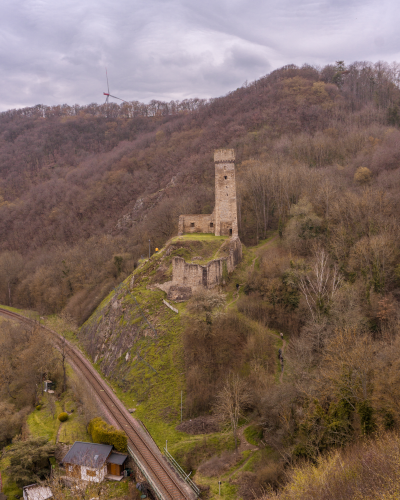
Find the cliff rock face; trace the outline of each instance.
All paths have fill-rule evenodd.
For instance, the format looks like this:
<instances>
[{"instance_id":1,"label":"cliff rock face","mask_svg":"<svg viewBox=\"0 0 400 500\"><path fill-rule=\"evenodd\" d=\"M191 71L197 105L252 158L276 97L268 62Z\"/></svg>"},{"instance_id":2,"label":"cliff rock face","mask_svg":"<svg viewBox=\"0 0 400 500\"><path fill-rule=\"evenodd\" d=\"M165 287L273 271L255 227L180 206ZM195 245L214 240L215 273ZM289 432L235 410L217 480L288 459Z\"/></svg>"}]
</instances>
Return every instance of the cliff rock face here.
<instances>
[{"instance_id":1,"label":"cliff rock face","mask_svg":"<svg viewBox=\"0 0 400 500\"><path fill-rule=\"evenodd\" d=\"M181 383L183 364L180 336L182 328L178 315L164 304L165 293L158 289L153 289L151 283L155 276L160 276L160 268L163 269L162 255L156 255L142 265L129 277L110 293L80 330L79 337L86 351L99 368L102 373L114 382L122 391L133 395L135 401L147 401L153 390L159 394L161 379L171 387ZM164 408L161 396L159 403Z\"/></svg>"},{"instance_id":2,"label":"cliff rock face","mask_svg":"<svg viewBox=\"0 0 400 500\"><path fill-rule=\"evenodd\" d=\"M182 319L185 314L185 305L180 305L172 310L165 304L166 292L161 289L163 284L171 283L174 259L184 260L189 265L204 267L210 262L223 262L225 271L232 266L230 262L241 257L241 245L231 244L236 240L210 235L199 235L199 239L193 239L192 235L172 239L167 246L142 264L123 282L106 297L86 323L80 328L79 338L86 351L103 374L111 380L126 397L130 407L139 402L146 411L156 412L158 417L166 421L172 421L178 417L181 391L185 386L183 348L181 336L184 327ZM192 289L188 286L185 294L179 289L174 300L183 301L191 297ZM224 270L224 278L228 276Z\"/></svg>"},{"instance_id":3,"label":"cliff rock face","mask_svg":"<svg viewBox=\"0 0 400 500\"><path fill-rule=\"evenodd\" d=\"M156 332L146 320L145 314L134 296L130 293L128 288L122 284L112 295L102 308L101 305L93 316L81 329L80 336L85 345L86 350L95 363L99 363L102 372L107 376L112 375L117 370L117 365L128 364L134 355L131 351L137 342L147 337L156 339Z\"/></svg>"}]
</instances>

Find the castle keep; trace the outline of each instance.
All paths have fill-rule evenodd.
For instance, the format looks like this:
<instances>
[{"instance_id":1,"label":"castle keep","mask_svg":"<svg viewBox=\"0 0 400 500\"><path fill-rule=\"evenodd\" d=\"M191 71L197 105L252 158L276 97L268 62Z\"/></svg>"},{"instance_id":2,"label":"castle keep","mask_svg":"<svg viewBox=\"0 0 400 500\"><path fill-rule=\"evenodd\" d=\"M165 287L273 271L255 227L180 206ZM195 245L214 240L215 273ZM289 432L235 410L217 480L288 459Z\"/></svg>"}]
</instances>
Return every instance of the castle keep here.
<instances>
[{"instance_id":1,"label":"castle keep","mask_svg":"<svg viewBox=\"0 0 400 500\"><path fill-rule=\"evenodd\" d=\"M215 207L213 213L209 215L181 215L179 218L178 235L182 235L186 233L211 233L217 236L238 236L237 211L235 169L235 155L233 149L221 149L215 151L214 155L215 169Z\"/></svg>"},{"instance_id":2,"label":"castle keep","mask_svg":"<svg viewBox=\"0 0 400 500\"><path fill-rule=\"evenodd\" d=\"M172 261L172 280L157 286L167 292L169 299L177 301L187 300L197 288L211 288L219 284L223 283L228 273L232 272L242 257L242 247L238 234L235 168L234 162L235 158L234 150L230 149L226 150L222 149L215 151L214 157L215 165L215 207L213 213L209 215L181 215L179 219L178 236L187 233L211 233L217 236L230 236L229 240L222 244L224 256L210 261L204 265L193 263L188 263L181 257L175 256Z\"/></svg>"}]
</instances>

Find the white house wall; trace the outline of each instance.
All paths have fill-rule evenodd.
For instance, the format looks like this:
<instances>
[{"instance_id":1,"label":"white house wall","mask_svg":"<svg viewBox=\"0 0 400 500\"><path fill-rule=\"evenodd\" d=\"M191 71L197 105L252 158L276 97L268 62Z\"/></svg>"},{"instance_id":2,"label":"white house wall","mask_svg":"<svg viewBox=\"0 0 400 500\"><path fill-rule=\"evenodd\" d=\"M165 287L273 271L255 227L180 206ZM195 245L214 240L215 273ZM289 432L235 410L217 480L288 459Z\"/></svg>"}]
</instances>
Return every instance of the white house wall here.
<instances>
[{"instance_id":1,"label":"white house wall","mask_svg":"<svg viewBox=\"0 0 400 500\"><path fill-rule=\"evenodd\" d=\"M96 469L88 467L82 466L81 467L81 477L83 480L95 482L100 482L104 480L107 472L107 467L106 465L101 469ZM87 474L87 471L91 471L97 473L95 474L97 475L93 476Z\"/></svg>"}]
</instances>

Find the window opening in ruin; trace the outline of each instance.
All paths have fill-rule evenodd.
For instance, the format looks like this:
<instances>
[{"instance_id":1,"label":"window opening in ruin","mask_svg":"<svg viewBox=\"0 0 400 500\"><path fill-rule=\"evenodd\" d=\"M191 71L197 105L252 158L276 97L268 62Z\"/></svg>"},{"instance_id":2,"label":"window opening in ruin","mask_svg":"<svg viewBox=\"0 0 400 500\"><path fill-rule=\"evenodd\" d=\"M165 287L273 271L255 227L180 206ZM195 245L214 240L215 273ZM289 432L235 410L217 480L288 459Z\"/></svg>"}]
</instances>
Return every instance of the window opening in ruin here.
<instances>
[{"instance_id":1,"label":"window opening in ruin","mask_svg":"<svg viewBox=\"0 0 400 500\"><path fill-rule=\"evenodd\" d=\"M210 227L214 227L213 222L211 222L210 225Z\"/></svg>"},{"instance_id":2,"label":"window opening in ruin","mask_svg":"<svg viewBox=\"0 0 400 500\"><path fill-rule=\"evenodd\" d=\"M225 181L227 178L227 176L224 176Z\"/></svg>"},{"instance_id":3,"label":"window opening in ruin","mask_svg":"<svg viewBox=\"0 0 400 500\"><path fill-rule=\"evenodd\" d=\"M229 234L231 237L232 233L232 229L229 229Z\"/></svg>"},{"instance_id":4,"label":"window opening in ruin","mask_svg":"<svg viewBox=\"0 0 400 500\"><path fill-rule=\"evenodd\" d=\"M190 222L190 227L194 227L195 225L195 224L193 221L191 224Z\"/></svg>"}]
</instances>

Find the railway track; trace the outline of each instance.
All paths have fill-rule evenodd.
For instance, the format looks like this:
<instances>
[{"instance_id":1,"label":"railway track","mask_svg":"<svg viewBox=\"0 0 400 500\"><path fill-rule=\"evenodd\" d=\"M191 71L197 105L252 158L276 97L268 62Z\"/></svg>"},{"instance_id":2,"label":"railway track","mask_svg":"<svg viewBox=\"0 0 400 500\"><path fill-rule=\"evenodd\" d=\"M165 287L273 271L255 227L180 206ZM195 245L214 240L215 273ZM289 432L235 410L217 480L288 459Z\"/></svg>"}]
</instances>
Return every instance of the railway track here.
<instances>
[{"instance_id":1,"label":"railway track","mask_svg":"<svg viewBox=\"0 0 400 500\"><path fill-rule=\"evenodd\" d=\"M61 337L54 331L46 327L41 327L52 335L55 344L58 349L65 347L66 356L73 368L81 374L95 393L98 399L115 421L120 429L124 431L128 438L128 450L137 465L146 478L159 500L193 500L198 496L193 490L177 473L165 459L154 442L137 420L133 418L105 381L101 377L79 350L69 342ZM37 324L37 322L24 317L16 313L0 308L0 314L13 318L21 322L32 325Z\"/></svg>"}]
</instances>

